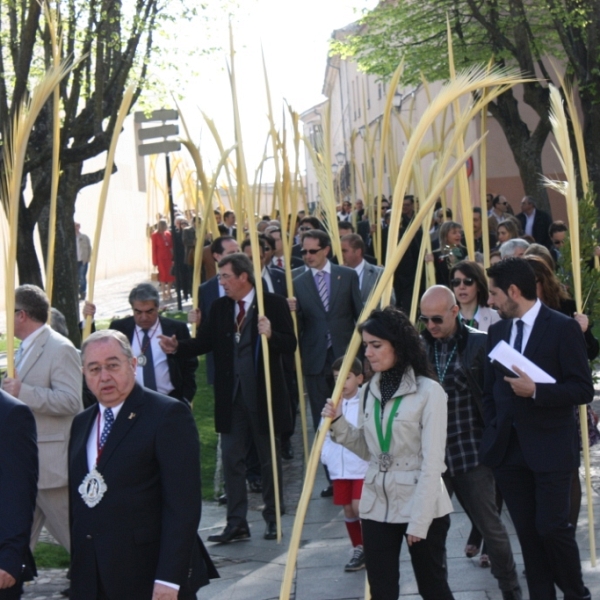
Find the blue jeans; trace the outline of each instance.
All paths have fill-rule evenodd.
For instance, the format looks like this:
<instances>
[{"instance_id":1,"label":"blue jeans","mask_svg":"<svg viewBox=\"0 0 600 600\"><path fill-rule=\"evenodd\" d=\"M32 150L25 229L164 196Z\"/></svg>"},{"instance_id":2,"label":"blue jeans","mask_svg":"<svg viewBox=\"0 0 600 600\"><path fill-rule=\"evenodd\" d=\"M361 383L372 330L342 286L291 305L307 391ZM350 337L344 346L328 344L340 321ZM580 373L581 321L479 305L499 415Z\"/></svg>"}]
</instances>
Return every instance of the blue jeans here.
<instances>
[{"instance_id":1,"label":"blue jeans","mask_svg":"<svg viewBox=\"0 0 600 600\"><path fill-rule=\"evenodd\" d=\"M80 261L79 260L77 264L78 271L78 275L79 295L84 298L86 293L87 287L87 274L89 263Z\"/></svg>"}]
</instances>

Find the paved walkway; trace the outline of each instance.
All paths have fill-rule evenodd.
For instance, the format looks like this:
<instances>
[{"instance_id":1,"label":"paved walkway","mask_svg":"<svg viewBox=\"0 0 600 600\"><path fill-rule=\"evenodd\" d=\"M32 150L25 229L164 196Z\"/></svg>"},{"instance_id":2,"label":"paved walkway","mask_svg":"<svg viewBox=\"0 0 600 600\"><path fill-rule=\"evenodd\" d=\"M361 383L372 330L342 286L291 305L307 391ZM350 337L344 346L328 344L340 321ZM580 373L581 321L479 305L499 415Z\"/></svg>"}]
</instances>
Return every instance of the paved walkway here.
<instances>
[{"instance_id":1,"label":"paved walkway","mask_svg":"<svg viewBox=\"0 0 600 600\"><path fill-rule=\"evenodd\" d=\"M278 598L287 558L287 550L304 476L300 437L297 433L293 440L296 455L293 461L284 461L284 485L287 514L282 518L283 539L281 544L261 539L264 527L260 511L260 495L251 494L249 516L252 539L227 545L206 544L222 576L198 592L198 598L204 600L269 600ZM293 600L361 600L364 596L365 572L343 573L343 567L351 554L341 509L332 505L331 499L320 498L319 493L326 484L323 471L319 469L304 527L293 589ZM469 520L456 502L447 544L450 585L456 600L500 600L501 595L489 569L480 569L477 558L467 560L463 551L470 528ZM144 273L98 283L96 298L99 319L127 313L127 293L134 284L144 279ZM26 587L24 598L42 600L61 597L59 592L68 586L65 570L41 570L37 579ZM600 565L594 569L590 566L586 501L584 496L578 531L585 581L595 598L600 597ZM214 502L204 502L199 533L204 541L212 533L219 532L225 525L225 509ZM401 560L401 598L411 600L419 598L407 551L403 549ZM593 505L596 518L595 537L600 529L600 446L592 449ZM509 517L505 511L504 516L520 574L523 569L520 548ZM524 577L520 575L525 600L529 598ZM600 400L598 395L593 407L600 413Z\"/></svg>"}]
</instances>

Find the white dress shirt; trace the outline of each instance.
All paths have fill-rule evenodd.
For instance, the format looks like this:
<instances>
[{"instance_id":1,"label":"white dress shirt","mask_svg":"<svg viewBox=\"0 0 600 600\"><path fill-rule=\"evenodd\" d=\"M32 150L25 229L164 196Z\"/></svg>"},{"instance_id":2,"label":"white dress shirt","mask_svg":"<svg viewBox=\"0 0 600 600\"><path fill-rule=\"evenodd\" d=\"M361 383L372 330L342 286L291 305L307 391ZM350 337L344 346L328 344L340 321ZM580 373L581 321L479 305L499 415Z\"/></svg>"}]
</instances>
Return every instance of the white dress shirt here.
<instances>
[{"instance_id":1,"label":"white dress shirt","mask_svg":"<svg viewBox=\"0 0 600 600\"><path fill-rule=\"evenodd\" d=\"M250 292L241 300L244 302L244 307L246 315L254 299L255 295L255 288L252 288ZM239 303L236 301L235 306L235 311L234 315L236 320L240 311Z\"/></svg>"},{"instance_id":2,"label":"white dress shirt","mask_svg":"<svg viewBox=\"0 0 600 600\"><path fill-rule=\"evenodd\" d=\"M354 268L358 276L359 282L359 288L362 289L362 283L365 266L365 260L363 259L360 264L355 267Z\"/></svg>"},{"instance_id":3,"label":"white dress shirt","mask_svg":"<svg viewBox=\"0 0 600 600\"><path fill-rule=\"evenodd\" d=\"M91 471L97 463L98 453L98 440L101 435L105 425L105 415L106 407L99 403L100 417L100 421L98 424L98 418L95 419L94 424L91 429L87 444L87 455L88 469ZM124 403L124 401L117 406L112 407L111 406L115 422Z\"/></svg>"},{"instance_id":4,"label":"white dress shirt","mask_svg":"<svg viewBox=\"0 0 600 600\"><path fill-rule=\"evenodd\" d=\"M262 271L262 277L265 282L266 282L267 286L269 292L274 293L274 290L272 280L269 272L266 266L265 266Z\"/></svg>"},{"instance_id":5,"label":"white dress shirt","mask_svg":"<svg viewBox=\"0 0 600 600\"><path fill-rule=\"evenodd\" d=\"M523 338L522 342L521 353L524 354L526 346L536 319L539 313L542 304L538 298L535 303L520 319L524 322L523 331ZM517 333L517 328L516 323L520 318L514 318L510 338L510 346L514 348L514 345Z\"/></svg>"},{"instance_id":6,"label":"white dress shirt","mask_svg":"<svg viewBox=\"0 0 600 600\"><path fill-rule=\"evenodd\" d=\"M526 217L526 221L524 230L525 234L533 237L533 225L536 212L535 208L530 215L525 215Z\"/></svg>"},{"instance_id":7,"label":"white dress shirt","mask_svg":"<svg viewBox=\"0 0 600 600\"><path fill-rule=\"evenodd\" d=\"M163 333L159 319L156 323L148 332L152 352L156 383L158 392L167 395L173 391L174 387L171 382L167 359L167 355L161 349L159 343L158 336ZM136 325L131 345L134 356L139 356L142 352L141 348L144 336L144 332L142 328ZM136 380L140 385L144 386L144 369L139 366L136 370Z\"/></svg>"}]
</instances>

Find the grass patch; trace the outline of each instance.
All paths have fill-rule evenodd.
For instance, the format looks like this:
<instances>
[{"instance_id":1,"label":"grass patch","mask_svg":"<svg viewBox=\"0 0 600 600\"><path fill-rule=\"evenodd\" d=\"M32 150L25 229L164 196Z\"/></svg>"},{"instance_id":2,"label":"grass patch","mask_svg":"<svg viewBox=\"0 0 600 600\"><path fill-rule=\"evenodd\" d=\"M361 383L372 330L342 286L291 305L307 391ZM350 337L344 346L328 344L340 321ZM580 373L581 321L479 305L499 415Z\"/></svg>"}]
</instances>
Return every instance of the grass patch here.
<instances>
[{"instance_id":1,"label":"grass patch","mask_svg":"<svg viewBox=\"0 0 600 600\"><path fill-rule=\"evenodd\" d=\"M216 465L216 449L219 435L215 432L214 423L214 396L212 387L207 383L205 357L201 356L199 360L199 365L196 373L197 391L194 397L193 408L193 415L198 429L201 445L201 459L202 493L204 500L214 500L214 476Z\"/></svg>"},{"instance_id":2,"label":"grass patch","mask_svg":"<svg viewBox=\"0 0 600 600\"><path fill-rule=\"evenodd\" d=\"M67 551L61 546L45 542L39 542L36 546L34 553L35 562L38 569L43 568L68 568L70 565L70 557Z\"/></svg>"},{"instance_id":3,"label":"grass patch","mask_svg":"<svg viewBox=\"0 0 600 600\"><path fill-rule=\"evenodd\" d=\"M7 351L7 348L8 344L7 339L5 335L0 334L0 352L3 353ZM20 345L20 341L15 338L14 341L14 349L16 350Z\"/></svg>"}]
</instances>

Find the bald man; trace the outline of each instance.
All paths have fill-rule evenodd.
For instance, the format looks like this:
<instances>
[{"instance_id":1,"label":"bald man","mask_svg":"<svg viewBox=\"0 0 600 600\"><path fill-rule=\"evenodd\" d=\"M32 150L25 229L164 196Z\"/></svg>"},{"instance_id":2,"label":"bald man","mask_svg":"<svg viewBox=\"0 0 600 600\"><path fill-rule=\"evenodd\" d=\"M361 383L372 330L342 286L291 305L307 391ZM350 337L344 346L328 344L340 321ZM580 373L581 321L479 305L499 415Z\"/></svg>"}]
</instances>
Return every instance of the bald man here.
<instances>
[{"instance_id":1,"label":"bald man","mask_svg":"<svg viewBox=\"0 0 600 600\"><path fill-rule=\"evenodd\" d=\"M483 419L481 407L484 366L486 355L486 334L469 327L458 317L459 309L453 292L444 286L438 285L428 289L421 299L419 319L425 324L426 328L422 335L426 345L429 359L437 373L439 382L448 395L448 418L446 452L447 470L443 477L450 495L456 492L457 497L474 524L482 534L490 558L492 575L496 578L504 600L520 600L522 597L508 535L497 511L495 499L495 481L491 469L479 463L478 453L483 431Z\"/></svg>"}]
</instances>

